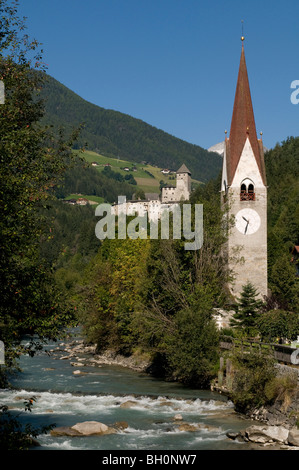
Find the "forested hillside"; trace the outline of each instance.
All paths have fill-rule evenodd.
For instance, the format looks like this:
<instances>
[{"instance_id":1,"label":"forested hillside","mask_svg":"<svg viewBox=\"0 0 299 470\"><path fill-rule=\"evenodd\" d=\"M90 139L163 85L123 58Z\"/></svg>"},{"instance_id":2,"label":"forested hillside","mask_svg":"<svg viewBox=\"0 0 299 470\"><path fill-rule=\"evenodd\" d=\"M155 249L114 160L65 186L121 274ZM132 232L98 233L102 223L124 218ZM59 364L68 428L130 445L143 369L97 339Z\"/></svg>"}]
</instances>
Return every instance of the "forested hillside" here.
<instances>
[{"instance_id":1,"label":"forested hillside","mask_svg":"<svg viewBox=\"0 0 299 470\"><path fill-rule=\"evenodd\" d=\"M120 179L121 175L110 170L102 172L97 171L96 169L77 157L71 168L66 171L64 177L63 182L56 191L56 196L59 198L64 198L74 193L101 197L106 202L113 203L117 201L119 195L123 195L130 199L131 199L134 192L136 192L136 185L132 184Z\"/></svg>"},{"instance_id":2,"label":"forested hillside","mask_svg":"<svg viewBox=\"0 0 299 470\"><path fill-rule=\"evenodd\" d=\"M269 286L274 295L284 307L290 308L295 310L299 308L299 278L295 276L296 268L295 269L296 258L292 264L291 259L293 258L292 251L295 245L299 246L299 137L291 137L265 154L265 160L267 173L268 195L268 260Z\"/></svg>"},{"instance_id":3,"label":"forested hillside","mask_svg":"<svg viewBox=\"0 0 299 470\"><path fill-rule=\"evenodd\" d=\"M42 91L42 97L45 101L45 115L43 119L43 123L52 124L57 128L61 126L69 130L84 123L84 127L75 147L88 145L88 149L109 156L137 162L145 161L158 166L175 170L185 163L192 173L192 177L201 181L207 181L217 175L221 167L221 158L218 154L210 152L198 146L186 142L170 135L142 121L125 114L111 110L107 110L86 101L53 78L48 76Z\"/></svg>"}]
</instances>

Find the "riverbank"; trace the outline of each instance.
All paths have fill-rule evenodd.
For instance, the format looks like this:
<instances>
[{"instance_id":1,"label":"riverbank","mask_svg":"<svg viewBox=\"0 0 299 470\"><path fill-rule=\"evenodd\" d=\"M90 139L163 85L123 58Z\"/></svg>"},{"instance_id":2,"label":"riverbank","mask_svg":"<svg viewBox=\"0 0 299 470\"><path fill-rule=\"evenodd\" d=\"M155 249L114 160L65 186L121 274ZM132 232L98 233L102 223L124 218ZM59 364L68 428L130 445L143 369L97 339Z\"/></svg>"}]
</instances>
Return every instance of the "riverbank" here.
<instances>
[{"instance_id":1,"label":"riverbank","mask_svg":"<svg viewBox=\"0 0 299 470\"><path fill-rule=\"evenodd\" d=\"M64 351L65 355L61 357L62 360L67 359L71 361L71 365L79 367L108 365L124 367L139 372L146 372L151 365L151 362L143 357L137 354L126 357L117 353L112 350L108 350L101 354L96 353L96 346L92 345L86 345L83 339L75 339L65 343L61 343L55 350L51 352Z\"/></svg>"}]
</instances>

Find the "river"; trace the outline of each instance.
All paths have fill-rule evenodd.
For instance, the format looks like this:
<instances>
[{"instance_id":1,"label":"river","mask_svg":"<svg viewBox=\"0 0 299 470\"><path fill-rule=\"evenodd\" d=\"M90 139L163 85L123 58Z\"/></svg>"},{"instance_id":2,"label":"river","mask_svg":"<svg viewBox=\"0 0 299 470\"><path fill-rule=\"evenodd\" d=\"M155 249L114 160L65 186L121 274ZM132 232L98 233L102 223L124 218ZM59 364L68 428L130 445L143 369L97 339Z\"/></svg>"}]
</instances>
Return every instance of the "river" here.
<instances>
[{"instance_id":1,"label":"river","mask_svg":"<svg viewBox=\"0 0 299 470\"><path fill-rule=\"evenodd\" d=\"M225 433L238 431L253 423L235 413L231 402L221 395L212 391L186 388L179 384L166 382L126 368L107 365L83 367L84 374L74 376L74 368L69 360L63 359L58 343L48 345L46 349L33 357L23 356L20 362L22 371L9 379L14 389L0 390L0 403L8 406L13 413L21 411L20 419L24 422L29 422L35 426L51 425L59 426L71 426L82 421L99 421L109 426L117 422L127 422L127 427L116 434L85 437L55 437L48 434L41 434L38 438L39 445L32 450L94 450L129 451L144 450L148 451L237 450L248 450L248 444L228 439ZM36 400L31 413L24 411L24 400L34 396ZM182 422L198 427L196 431L186 431L181 428ZM48 350L54 350L54 353L48 354ZM181 414L180 420L174 418Z\"/></svg>"}]
</instances>

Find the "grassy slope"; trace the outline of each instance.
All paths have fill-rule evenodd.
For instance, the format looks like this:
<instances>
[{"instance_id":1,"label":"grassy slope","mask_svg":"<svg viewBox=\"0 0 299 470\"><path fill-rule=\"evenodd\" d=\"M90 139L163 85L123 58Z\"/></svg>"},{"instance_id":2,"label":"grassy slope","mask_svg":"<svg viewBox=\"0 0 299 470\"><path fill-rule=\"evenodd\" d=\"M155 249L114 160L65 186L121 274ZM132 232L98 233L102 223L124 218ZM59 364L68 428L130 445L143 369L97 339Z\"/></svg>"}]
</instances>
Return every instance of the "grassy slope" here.
<instances>
[{"instance_id":1,"label":"grassy slope","mask_svg":"<svg viewBox=\"0 0 299 470\"><path fill-rule=\"evenodd\" d=\"M130 172L134 177L137 182L137 188L141 188L147 193L159 193L159 188L160 182L162 179L165 183L175 185L176 181L169 176L161 174L161 168L147 164L144 164L127 160L118 159L104 156L92 151L84 151L84 157L89 163L96 162L100 165L96 167L98 171L102 171L106 164L110 164L112 170L125 176L128 172L122 169L126 167L131 168L136 167L137 171L132 171ZM200 182L194 179L191 181L197 184ZM153 178L149 175L153 175Z\"/></svg>"}]
</instances>

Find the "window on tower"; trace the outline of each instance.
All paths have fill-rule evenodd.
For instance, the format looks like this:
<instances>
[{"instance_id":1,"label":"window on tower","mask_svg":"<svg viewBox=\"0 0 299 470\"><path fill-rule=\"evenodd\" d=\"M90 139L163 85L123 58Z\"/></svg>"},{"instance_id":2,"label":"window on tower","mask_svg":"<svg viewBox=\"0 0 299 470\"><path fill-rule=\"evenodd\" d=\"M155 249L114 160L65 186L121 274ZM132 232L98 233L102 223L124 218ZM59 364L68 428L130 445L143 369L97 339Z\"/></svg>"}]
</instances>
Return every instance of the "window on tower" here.
<instances>
[{"instance_id":1,"label":"window on tower","mask_svg":"<svg viewBox=\"0 0 299 470\"><path fill-rule=\"evenodd\" d=\"M240 200L243 201L253 201L255 200L255 196L254 185L250 180L246 180L242 182L240 189Z\"/></svg>"},{"instance_id":2,"label":"window on tower","mask_svg":"<svg viewBox=\"0 0 299 470\"><path fill-rule=\"evenodd\" d=\"M245 184L244 183L241 185L240 198L241 200L245 200L242 198L246 198L247 189Z\"/></svg>"}]
</instances>

